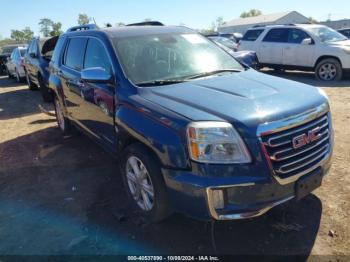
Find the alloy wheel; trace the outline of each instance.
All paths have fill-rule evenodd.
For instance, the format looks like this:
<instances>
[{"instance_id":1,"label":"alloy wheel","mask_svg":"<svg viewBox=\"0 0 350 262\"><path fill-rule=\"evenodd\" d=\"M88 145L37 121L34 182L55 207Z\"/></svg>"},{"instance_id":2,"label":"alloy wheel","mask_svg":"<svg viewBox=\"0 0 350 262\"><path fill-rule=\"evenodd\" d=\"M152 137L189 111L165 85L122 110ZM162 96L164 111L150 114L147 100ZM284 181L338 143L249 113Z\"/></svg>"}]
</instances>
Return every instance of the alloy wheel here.
<instances>
[{"instance_id":1,"label":"alloy wheel","mask_svg":"<svg viewBox=\"0 0 350 262\"><path fill-rule=\"evenodd\" d=\"M155 199L154 196L154 188L152 183L151 178L145 166L140 159L134 156L130 156L127 160L126 167L127 185L128 183L129 190L133 198L136 202L139 207L144 211L149 211L153 208Z\"/></svg>"},{"instance_id":2,"label":"alloy wheel","mask_svg":"<svg viewBox=\"0 0 350 262\"><path fill-rule=\"evenodd\" d=\"M334 79L336 77L337 73L337 69L335 65L331 63L324 63L319 69L318 73L320 78L323 80L329 81Z\"/></svg>"}]
</instances>

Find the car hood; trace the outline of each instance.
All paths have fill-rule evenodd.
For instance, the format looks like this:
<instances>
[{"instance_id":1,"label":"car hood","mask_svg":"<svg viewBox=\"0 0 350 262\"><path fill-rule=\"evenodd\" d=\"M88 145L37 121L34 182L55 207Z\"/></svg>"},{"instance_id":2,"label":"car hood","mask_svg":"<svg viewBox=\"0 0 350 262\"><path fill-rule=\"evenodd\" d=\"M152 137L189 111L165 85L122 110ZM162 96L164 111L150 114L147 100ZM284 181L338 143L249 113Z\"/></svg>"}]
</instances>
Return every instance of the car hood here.
<instances>
[{"instance_id":1,"label":"car hood","mask_svg":"<svg viewBox=\"0 0 350 262\"><path fill-rule=\"evenodd\" d=\"M174 85L162 86L142 89L141 94L144 98L169 110L186 117L192 121L227 121L240 128L253 130L254 135L258 125L263 123L286 118L295 114L299 114L327 102L327 99L321 94L317 88L296 82L260 73L251 69L240 73L235 73L218 76L210 77Z\"/></svg>"},{"instance_id":2,"label":"car hood","mask_svg":"<svg viewBox=\"0 0 350 262\"><path fill-rule=\"evenodd\" d=\"M350 47L350 39L348 40L334 42L330 42L329 45L336 46L345 46Z\"/></svg>"}]
</instances>

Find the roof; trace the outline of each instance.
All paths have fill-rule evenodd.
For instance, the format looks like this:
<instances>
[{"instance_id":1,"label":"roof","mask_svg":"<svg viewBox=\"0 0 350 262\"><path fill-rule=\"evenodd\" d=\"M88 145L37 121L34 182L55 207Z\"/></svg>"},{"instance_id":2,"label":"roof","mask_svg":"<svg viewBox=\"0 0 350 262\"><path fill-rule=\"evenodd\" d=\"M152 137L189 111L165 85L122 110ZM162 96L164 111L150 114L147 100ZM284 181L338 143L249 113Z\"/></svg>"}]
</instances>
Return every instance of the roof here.
<instances>
[{"instance_id":1,"label":"roof","mask_svg":"<svg viewBox=\"0 0 350 262\"><path fill-rule=\"evenodd\" d=\"M253 17L251 17L236 19L232 20L221 26L222 28L235 26L246 25L250 25L262 23L271 23L275 22L288 15L295 12L296 13L298 12L294 11L289 11L287 12L283 12L265 15L261 15Z\"/></svg>"},{"instance_id":2,"label":"roof","mask_svg":"<svg viewBox=\"0 0 350 262\"><path fill-rule=\"evenodd\" d=\"M160 34L179 34L196 33L195 31L186 27L180 26L124 26L120 27L110 27L98 29L69 32L65 33L68 34L81 35L101 33L102 32L108 35L108 37L115 38L129 37L145 35Z\"/></svg>"}]
</instances>

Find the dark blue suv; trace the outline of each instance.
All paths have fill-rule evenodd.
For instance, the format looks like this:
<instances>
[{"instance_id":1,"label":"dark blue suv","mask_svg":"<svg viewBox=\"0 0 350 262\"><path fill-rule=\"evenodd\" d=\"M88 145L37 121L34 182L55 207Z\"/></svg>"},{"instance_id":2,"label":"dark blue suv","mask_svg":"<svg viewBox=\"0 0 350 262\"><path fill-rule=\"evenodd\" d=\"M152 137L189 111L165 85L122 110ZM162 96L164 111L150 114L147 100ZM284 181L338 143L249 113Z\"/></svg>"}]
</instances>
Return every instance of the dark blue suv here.
<instances>
[{"instance_id":1,"label":"dark blue suv","mask_svg":"<svg viewBox=\"0 0 350 262\"><path fill-rule=\"evenodd\" d=\"M121 174L132 205L143 215L153 221L159 221L175 210L197 218L223 220L248 218L260 215L277 205L292 199L300 199L321 185L322 179L330 169L333 144L333 133L330 110L327 98L323 91L317 88L260 73L242 65L208 39L185 27L157 26L129 26L117 28L93 29L86 27L70 30L59 38L50 65L49 86L54 94L56 112L59 128L67 134L73 124L105 148L120 158L121 172L115 171L116 175Z\"/></svg>"}]
</instances>

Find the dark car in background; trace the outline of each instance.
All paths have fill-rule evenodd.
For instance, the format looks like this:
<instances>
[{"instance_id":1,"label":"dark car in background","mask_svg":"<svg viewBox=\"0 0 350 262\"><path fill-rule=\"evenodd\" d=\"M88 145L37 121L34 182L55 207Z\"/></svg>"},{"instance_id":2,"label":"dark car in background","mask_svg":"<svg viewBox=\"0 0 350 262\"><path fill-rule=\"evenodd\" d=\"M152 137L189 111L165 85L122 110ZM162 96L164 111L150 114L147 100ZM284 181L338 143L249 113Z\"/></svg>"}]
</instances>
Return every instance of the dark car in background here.
<instances>
[{"instance_id":1,"label":"dark car in background","mask_svg":"<svg viewBox=\"0 0 350 262\"><path fill-rule=\"evenodd\" d=\"M342 34L348 38L350 38L350 28L346 28L338 30L338 32Z\"/></svg>"},{"instance_id":2,"label":"dark car in background","mask_svg":"<svg viewBox=\"0 0 350 262\"><path fill-rule=\"evenodd\" d=\"M1 48L0 59L0 75L7 74L7 70L6 65L8 59L15 48L20 47L24 47L27 45L23 44L11 44L13 45L8 45L4 46Z\"/></svg>"},{"instance_id":3,"label":"dark car in background","mask_svg":"<svg viewBox=\"0 0 350 262\"><path fill-rule=\"evenodd\" d=\"M52 96L48 88L49 68L49 63L51 59L52 53L56 44L58 37L52 37L50 38L34 38L28 46L28 50L25 56L24 61L25 68L26 72L26 79L29 89L34 90L39 88L41 92L43 100L46 102L50 102L52 100Z\"/></svg>"},{"instance_id":4,"label":"dark car in background","mask_svg":"<svg viewBox=\"0 0 350 262\"><path fill-rule=\"evenodd\" d=\"M208 38L231 55L240 62L243 63L248 66L257 70L260 69L260 66L256 52L252 51L237 51L237 44L236 44L232 41L230 39L219 36L209 36Z\"/></svg>"},{"instance_id":5,"label":"dark car in background","mask_svg":"<svg viewBox=\"0 0 350 262\"><path fill-rule=\"evenodd\" d=\"M58 126L65 135L73 124L106 149L119 157L121 169L115 169L115 175L121 175L131 206L138 211L130 213L156 221L163 219L174 210L197 218L223 220L251 218L261 215L273 207L294 198L299 200L320 186L323 178L330 170L333 145L333 133L330 109L327 97L321 89L257 72L241 64L207 38L186 27L162 26L130 26L115 28L70 31L60 36L50 63L49 86L53 93Z\"/></svg>"}]
</instances>

